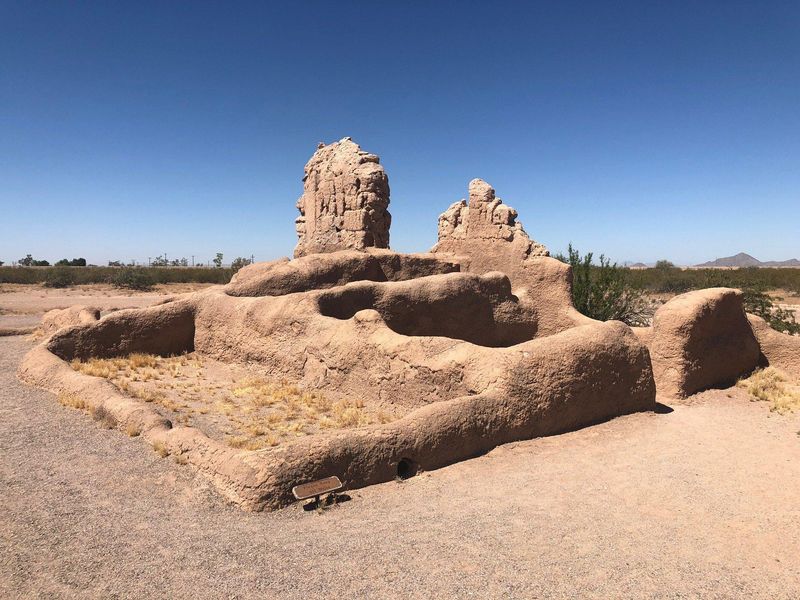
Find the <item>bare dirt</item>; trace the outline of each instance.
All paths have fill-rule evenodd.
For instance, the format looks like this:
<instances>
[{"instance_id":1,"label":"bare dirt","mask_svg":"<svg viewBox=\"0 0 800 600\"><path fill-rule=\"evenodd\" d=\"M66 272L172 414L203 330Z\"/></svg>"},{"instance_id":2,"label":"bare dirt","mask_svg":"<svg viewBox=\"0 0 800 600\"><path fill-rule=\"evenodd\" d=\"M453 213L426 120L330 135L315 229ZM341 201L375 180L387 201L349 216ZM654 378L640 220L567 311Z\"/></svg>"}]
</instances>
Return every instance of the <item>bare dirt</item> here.
<instances>
[{"instance_id":1,"label":"bare dirt","mask_svg":"<svg viewBox=\"0 0 800 600\"><path fill-rule=\"evenodd\" d=\"M348 492L352 499L321 513L305 512L299 504L273 513L246 513L222 501L211 485L191 468L161 457L139 439L94 425L85 413L59 405L51 394L20 385L13 371L32 343L20 337L0 338L0 559L0 595L4 597L232 598L265 597L307 598L330 597L411 598L452 597L501 598L569 597L706 598L797 598L800 587L800 416L771 414L765 404L750 402L742 390L705 392L673 407L673 412L635 414L563 435L503 446L483 456L398 483L394 482Z\"/></svg>"},{"instance_id":2,"label":"bare dirt","mask_svg":"<svg viewBox=\"0 0 800 600\"><path fill-rule=\"evenodd\" d=\"M77 304L96 306L105 312L129 308L137 308L151 305L171 295L194 291L207 287L211 284L163 284L155 286L151 291L141 292L121 289L105 284L81 285L63 289L49 288L36 284L6 284L0 284L0 326L20 326L38 323L41 315L50 310L67 308Z\"/></svg>"}]
</instances>

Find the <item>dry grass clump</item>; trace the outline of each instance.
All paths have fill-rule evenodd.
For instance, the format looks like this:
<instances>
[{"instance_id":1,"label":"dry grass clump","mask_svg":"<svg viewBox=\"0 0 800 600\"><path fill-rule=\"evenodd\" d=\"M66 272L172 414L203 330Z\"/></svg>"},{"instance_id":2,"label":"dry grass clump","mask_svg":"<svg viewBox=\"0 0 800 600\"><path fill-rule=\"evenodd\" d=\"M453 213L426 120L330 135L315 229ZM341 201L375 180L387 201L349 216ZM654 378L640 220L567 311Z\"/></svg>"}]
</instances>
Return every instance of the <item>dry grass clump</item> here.
<instances>
[{"instance_id":1,"label":"dry grass clump","mask_svg":"<svg viewBox=\"0 0 800 600\"><path fill-rule=\"evenodd\" d=\"M320 393L303 390L296 385L285 382L277 383L258 378L248 378L235 385L231 390L233 398L243 401L238 404L230 400L218 403L218 408L232 417L239 425L243 435L229 436L226 441L230 447L257 450L278 445L282 439L312 434L324 429L348 428L391 421L392 417L386 413L372 414L366 411L362 401L345 399L334 402Z\"/></svg>"},{"instance_id":2,"label":"dry grass clump","mask_svg":"<svg viewBox=\"0 0 800 600\"><path fill-rule=\"evenodd\" d=\"M762 401L769 402L771 411L784 414L800 408L800 385L793 381L783 372L773 367L769 367L765 369L757 369L748 378L742 379L737 383L738 387L746 389L753 401Z\"/></svg>"},{"instance_id":3,"label":"dry grass clump","mask_svg":"<svg viewBox=\"0 0 800 600\"><path fill-rule=\"evenodd\" d=\"M152 444L153 450L163 458L167 457L169 455L169 451L165 444L159 441L157 441Z\"/></svg>"},{"instance_id":4,"label":"dry grass clump","mask_svg":"<svg viewBox=\"0 0 800 600\"><path fill-rule=\"evenodd\" d=\"M69 392L62 392L57 397L60 404L69 407L81 410L88 410L93 419L102 426L108 429L114 428L118 425L116 417L107 410L102 404L95 406L89 404L81 397L76 394Z\"/></svg>"},{"instance_id":5,"label":"dry grass clump","mask_svg":"<svg viewBox=\"0 0 800 600\"><path fill-rule=\"evenodd\" d=\"M58 402L63 405L69 407L83 410L88 408L88 405L84 399L77 395L72 393L67 392L63 392L58 395Z\"/></svg>"},{"instance_id":6,"label":"dry grass clump","mask_svg":"<svg viewBox=\"0 0 800 600\"><path fill-rule=\"evenodd\" d=\"M146 402L159 404L172 411L187 407L171 400L162 391L143 388L131 384L151 381L159 381L166 377L178 378L184 375L196 375L200 368L199 360L184 355L165 357L141 353L134 353L125 357L103 359L99 358L92 358L84 362L76 359L71 362L72 368L84 374L107 379L122 391Z\"/></svg>"},{"instance_id":7,"label":"dry grass clump","mask_svg":"<svg viewBox=\"0 0 800 600\"><path fill-rule=\"evenodd\" d=\"M91 412L93 419L106 429L113 429L118 425L116 417L112 414L102 405L97 405Z\"/></svg>"},{"instance_id":8,"label":"dry grass clump","mask_svg":"<svg viewBox=\"0 0 800 600\"><path fill-rule=\"evenodd\" d=\"M109 358L92 358L84 362L76 359L71 362L72 368L84 374L111 379L126 379L133 382L140 381L145 382L152 379L159 380L166 374L176 377L181 375L185 367L194 367L199 368L199 360L182 355L169 357L161 357L156 355L140 353L134 353L125 357Z\"/></svg>"}]
</instances>

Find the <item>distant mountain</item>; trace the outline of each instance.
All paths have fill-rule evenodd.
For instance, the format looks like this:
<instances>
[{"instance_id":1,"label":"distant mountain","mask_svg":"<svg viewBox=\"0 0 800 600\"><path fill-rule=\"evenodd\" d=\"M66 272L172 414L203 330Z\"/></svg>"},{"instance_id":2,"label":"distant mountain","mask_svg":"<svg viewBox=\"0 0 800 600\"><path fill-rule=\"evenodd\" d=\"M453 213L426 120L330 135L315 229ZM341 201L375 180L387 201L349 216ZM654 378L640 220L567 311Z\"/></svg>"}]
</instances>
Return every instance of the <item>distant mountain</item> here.
<instances>
[{"instance_id":1,"label":"distant mountain","mask_svg":"<svg viewBox=\"0 0 800 600\"><path fill-rule=\"evenodd\" d=\"M765 267L800 267L800 260L796 259L791 259L783 261L770 261L762 262L760 266Z\"/></svg>"},{"instance_id":2,"label":"distant mountain","mask_svg":"<svg viewBox=\"0 0 800 600\"><path fill-rule=\"evenodd\" d=\"M696 265L694 267L735 267L739 268L752 267L800 267L800 260L796 259L791 259L783 261L771 261L763 262L748 254L742 252L732 256L720 258L712 261Z\"/></svg>"},{"instance_id":3,"label":"distant mountain","mask_svg":"<svg viewBox=\"0 0 800 600\"><path fill-rule=\"evenodd\" d=\"M640 262L637 262L632 264L628 265L629 268L648 268L648 265L644 263Z\"/></svg>"}]
</instances>

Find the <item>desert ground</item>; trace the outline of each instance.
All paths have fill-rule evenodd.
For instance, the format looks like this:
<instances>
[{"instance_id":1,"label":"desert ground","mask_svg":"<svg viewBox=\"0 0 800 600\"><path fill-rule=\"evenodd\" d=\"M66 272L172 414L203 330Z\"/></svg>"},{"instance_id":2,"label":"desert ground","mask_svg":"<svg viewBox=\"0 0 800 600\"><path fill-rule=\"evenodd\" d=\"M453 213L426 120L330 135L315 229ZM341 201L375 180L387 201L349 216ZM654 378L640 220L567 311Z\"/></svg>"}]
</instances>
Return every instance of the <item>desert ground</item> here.
<instances>
[{"instance_id":1,"label":"desert ground","mask_svg":"<svg viewBox=\"0 0 800 600\"><path fill-rule=\"evenodd\" d=\"M143 292L124 290L103 284L84 285L67 288L50 288L37 284L16 284L2 283L0 287L0 330L33 328L41 320L41 316L49 310L67 308L74 305L90 305L95 306L105 313L126 308L137 308L151 305L169 296L198 290L208 286L208 284L163 284L155 286L151 291Z\"/></svg>"},{"instance_id":2,"label":"desert ground","mask_svg":"<svg viewBox=\"0 0 800 600\"><path fill-rule=\"evenodd\" d=\"M0 523L0 595L10 598L47 597L269 597L308 598L338 596L387 598L488 597L797 598L800 592L800 488L792 483L800 480L800 414L778 415L737 388L705 392L661 407L658 412L629 415L571 433L501 446L483 456L408 479L346 492L350 499L320 512L307 512L300 503L272 513L247 513L225 502L201 473L156 453L141 440L101 427L82 411L61 406L52 394L25 386L14 376L18 364L34 342L27 336L0 337L0 500L4 517ZM146 305L185 288L130 295L109 288L51 291L15 286L0 295L1 322L35 324L45 310L86 302L107 310Z\"/></svg>"}]
</instances>

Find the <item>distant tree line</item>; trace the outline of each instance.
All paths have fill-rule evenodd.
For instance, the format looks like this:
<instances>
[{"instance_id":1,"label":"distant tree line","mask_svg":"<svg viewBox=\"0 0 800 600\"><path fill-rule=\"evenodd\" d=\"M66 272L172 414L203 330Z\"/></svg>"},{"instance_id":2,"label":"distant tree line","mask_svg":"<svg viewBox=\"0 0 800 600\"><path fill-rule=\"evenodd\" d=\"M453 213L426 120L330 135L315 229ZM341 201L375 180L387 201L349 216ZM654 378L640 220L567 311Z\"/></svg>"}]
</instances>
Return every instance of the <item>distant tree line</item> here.
<instances>
[{"instance_id":1,"label":"distant tree line","mask_svg":"<svg viewBox=\"0 0 800 600\"><path fill-rule=\"evenodd\" d=\"M148 259L148 267L190 267L189 260L185 257L172 259L168 259L166 255L160 255L152 259ZM30 253L23 258L19 259L16 264L23 267L47 267L52 265L48 260L35 259ZM86 258L75 258L71 259L63 258L55 263L54 266L77 267L87 267ZM232 261L231 266L234 272L254 262L254 256L249 257L238 257ZM141 266L132 261L128 263L118 260L111 260L107 263L109 267L132 267ZM223 268L223 253L218 252L210 262L214 267L219 269ZM0 266L4 265L4 261L0 261ZM202 263L196 266L202 268ZM192 267L194 267L194 260L192 260ZM88 265L93 268L97 265Z\"/></svg>"}]
</instances>

